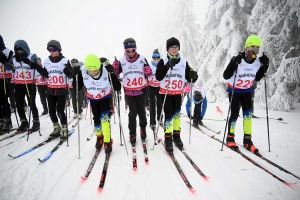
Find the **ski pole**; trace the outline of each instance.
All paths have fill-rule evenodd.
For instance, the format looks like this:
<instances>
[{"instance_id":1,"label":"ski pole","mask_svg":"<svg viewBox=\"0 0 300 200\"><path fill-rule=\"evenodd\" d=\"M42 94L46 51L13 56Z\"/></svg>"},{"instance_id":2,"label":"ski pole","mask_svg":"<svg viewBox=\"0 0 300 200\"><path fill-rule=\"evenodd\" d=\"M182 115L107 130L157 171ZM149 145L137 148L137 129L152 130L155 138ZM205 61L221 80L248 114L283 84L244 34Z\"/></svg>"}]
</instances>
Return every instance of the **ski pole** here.
<instances>
[{"instance_id":1,"label":"ski pole","mask_svg":"<svg viewBox=\"0 0 300 200\"><path fill-rule=\"evenodd\" d=\"M79 155L78 159L82 158L80 156L80 125L79 114L77 118L78 134L78 145ZM76 100L77 106L76 104L77 108L77 113L80 113L79 108L79 103L78 88L78 74L76 74L76 96L77 102Z\"/></svg>"},{"instance_id":2,"label":"ski pole","mask_svg":"<svg viewBox=\"0 0 300 200\"><path fill-rule=\"evenodd\" d=\"M266 77L266 73L265 66L266 65L262 64L264 72L264 79L265 95L266 111L267 127L268 137L268 141L269 151L270 153L270 143L269 128L269 123L268 108L267 96L267 92ZM263 54L264 55L265 55L264 51Z\"/></svg>"},{"instance_id":3,"label":"ski pole","mask_svg":"<svg viewBox=\"0 0 300 200\"><path fill-rule=\"evenodd\" d=\"M151 150L155 150L154 149L156 143L159 127L159 122L157 126L156 128L153 147ZM163 102L162 107L162 111L164 110L164 107L167 95L168 94L169 84L168 84L167 87ZM172 70L170 70L170 72L168 82L169 83L170 83L170 81L172 74ZM164 112L161 112L160 119L159 117L159 121L160 123L162 118L163 113Z\"/></svg>"},{"instance_id":4,"label":"ski pole","mask_svg":"<svg viewBox=\"0 0 300 200\"><path fill-rule=\"evenodd\" d=\"M121 122L121 118L119 114L119 121L121 125L122 133L125 146L127 154L128 155L127 145L126 144L125 140L124 133ZM111 78L111 74L109 73L108 72L109 79L112 85L111 87L112 91L112 95L114 95L115 94L113 86L113 83ZM108 62L107 60L105 64L108 64Z\"/></svg>"},{"instance_id":5,"label":"ski pole","mask_svg":"<svg viewBox=\"0 0 300 200\"><path fill-rule=\"evenodd\" d=\"M68 131L68 121L67 114L68 116L67 111L66 100L65 101L65 105L64 103L65 107L66 117L66 122L67 136L67 148L69 146L68 139L69 136ZM65 80L66 88L65 88L67 93L68 90L68 83L67 85L68 81L67 83L68 78L67 80L67 75L65 75ZM66 98L67 100L67 97L68 93L66 96Z\"/></svg>"},{"instance_id":6,"label":"ski pole","mask_svg":"<svg viewBox=\"0 0 300 200\"><path fill-rule=\"evenodd\" d=\"M192 112L192 106L193 102L192 97L193 84L192 81L193 81L191 78L191 82L190 85L191 83L190 94L190 103L191 101L190 106L190 116L191 116ZM191 141L191 119L192 117L190 117L190 122L189 133L189 145Z\"/></svg>"},{"instance_id":7,"label":"ski pole","mask_svg":"<svg viewBox=\"0 0 300 200\"><path fill-rule=\"evenodd\" d=\"M119 95L119 91L116 92L118 93L117 96L118 94L117 99L117 106L118 114L120 117L120 102ZM122 141L122 139L121 134L122 136L121 127L121 121L119 117L119 123L120 137L120 146L123 146ZM125 144L125 141L124 142Z\"/></svg>"},{"instance_id":8,"label":"ski pole","mask_svg":"<svg viewBox=\"0 0 300 200\"><path fill-rule=\"evenodd\" d=\"M2 65L3 69L2 68L4 75L3 82L4 80L4 99L5 99L4 103L5 105L6 119L5 123L8 123L8 105L7 107L8 103L8 97L5 95L7 95L6 90L6 75L4 67L4 64ZM9 127L8 125L7 133L11 132L10 131Z\"/></svg>"},{"instance_id":9,"label":"ski pole","mask_svg":"<svg viewBox=\"0 0 300 200\"><path fill-rule=\"evenodd\" d=\"M223 148L225 136L228 122L231 109L231 106L234 93L235 82L236 80L237 70L236 68L235 73L234 80L232 90L230 101L228 111L226 122L224 133L222 144L221 151L223 151ZM237 62L236 64L238 64Z\"/></svg>"}]
</instances>

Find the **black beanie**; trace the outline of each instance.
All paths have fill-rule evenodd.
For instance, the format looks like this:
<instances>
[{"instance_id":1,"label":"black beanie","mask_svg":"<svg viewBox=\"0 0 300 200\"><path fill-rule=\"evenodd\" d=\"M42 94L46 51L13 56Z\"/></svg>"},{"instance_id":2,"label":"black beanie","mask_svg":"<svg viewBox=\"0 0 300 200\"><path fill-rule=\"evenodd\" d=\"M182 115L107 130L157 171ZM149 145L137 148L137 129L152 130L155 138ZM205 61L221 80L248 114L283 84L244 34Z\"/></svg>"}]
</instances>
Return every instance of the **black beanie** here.
<instances>
[{"instance_id":1,"label":"black beanie","mask_svg":"<svg viewBox=\"0 0 300 200\"><path fill-rule=\"evenodd\" d=\"M166 48L168 52L168 49L172 46L177 45L179 48L180 51L180 45L179 40L173 37L169 39L168 39L166 43Z\"/></svg>"},{"instance_id":2,"label":"black beanie","mask_svg":"<svg viewBox=\"0 0 300 200\"><path fill-rule=\"evenodd\" d=\"M47 49L50 47L52 47L56 49L60 52L62 51L62 49L60 43L56 40L50 40L47 45Z\"/></svg>"},{"instance_id":3,"label":"black beanie","mask_svg":"<svg viewBox=\"0 0 300 200\"><path fill-rule=\"evenodd\" d=\"M125 39L123 43L124 49L132 48L136 48L136 41L132 38L129 38Z\"/></svg>"}]
</instances>

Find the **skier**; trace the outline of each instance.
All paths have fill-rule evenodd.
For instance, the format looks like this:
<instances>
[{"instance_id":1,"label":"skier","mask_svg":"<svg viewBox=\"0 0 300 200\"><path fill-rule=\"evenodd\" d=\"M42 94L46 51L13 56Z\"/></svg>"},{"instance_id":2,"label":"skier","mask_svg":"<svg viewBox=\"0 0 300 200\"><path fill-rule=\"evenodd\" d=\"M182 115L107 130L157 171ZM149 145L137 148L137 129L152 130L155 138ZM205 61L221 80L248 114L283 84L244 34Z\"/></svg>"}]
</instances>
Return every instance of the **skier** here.
<instances>
[{"instance_id":1,"label":"skier","mask_svg":"<svg viewBox=\"0 0 300 200\"><path fill-rule=\"evenodd\" d=\"M10 70L6 70L4 65L8 65L8 61L12 58L13 54L13 51L5 47L5 45L2 37L0 34L0 97L0 131L2 132L6 132L10 130L12 128L11 115L10 105L8 101L8 98L10 94L9 85L10 87L10 81L12 77L12 71Z\"/></svg>"},{"instance_id":2,"label":"skier","mask_svg":"<svg viewBox=\"0 0 300 200\"><path fill-rule=\"evenodd\" d=\"M35 82L35 83L37 87L41 102L41 103L43 107L43 111L41 115L41 116L49 114L48 113L47 96L47 80L43 77L42 77L38 71L36 71ZM41 58L39 57L37 57L37 64L41 66L42 66Z\"/></svg>"},{"instance_id":3,"label":"skier","mask_svg":"<svg viewBox=\"0 0 300 200\"><path fill-rule=\"evenodd\" d=\"M71 61L72 68L79 68L79 70L74 70L79 72L78 73L78 74L73 74L74 76L70 81L69 85L72 101L73 108L74 114L73 118L77 118L82 119L82 97L83 99L82 92L83 82L79 64L78 65L78 60L75 58L74 57ZM76 75L78 76L78 97L76 97ZM78 100L79 109L78 113L77 111L77 102Z\"/></svg>"},{"instance_id":4,"label":"skier","mask_svg":"<svg viewBox=\"0 0 300 200\"><path fill-rule=\"evenodd\" d=\"M99 57L93 54L88 54L84 61L84 65L81 69L82 77L84 85L87 89L87 93L92 109L94 124L94 130L97 137L95 148L100 150L104 142L105 153L110 153L112 150L112 145L110 125L110 119L108 115L110 110L110 103L112 96L112 86L115 91L120 91L121 85L118 79L114 73L114 68L108 63L104 64L100 62ZM73 67L73 74L79 74L79 68ZM110 82L110 76L112 82Z\"/></svg>"},{"instance_id":5,"label":"skier","mask_svg":"<svg viewBox=\"0 0 300 200\"><path fill-rule=\"evenodd\" d=\"M159 94L160 84L160 83L155 77L156 69L158 61L159 63L160 58L160 54L157 48L153 52L152 57L152 61L150 62L150 66L152 71L152 75L148 77L150 97L150 128L151 126L152 130L155 130L156 124L156 120L157 118L157 122L163 124L162 122L159 122L159 120L162 110L162 106L161 95ZM156 109L157 111L157 117L156 114Z\"/></svg>"},{"instance_id":6,"label":"skier","mask_svg":"<svg viewBox=\"0 0 300 200\"><path fill-rule=\"evenodd\" d=\"M165 121L165 148L167 152L173 152L172 137L172 130L174 142L177 147L182 148L183 144L180 137L181 130L180 125L181 97L183 90L185 79L189 82L195 82L198 77L197 73L190 67L185 59L181 57L179 53L180 47L180 43L176 38L172 37L166 41L167 56L165 58L160 60L157 65L156 75L156 79L160 82L160 91L162 102L166 96L164 107ZM172 74L170 77L170 72Z\"/></svg>"},{"instance_id":7,"label":"skier","mask_svg":"<svg viewBox=\"0 0 300 200\"><path fill-rule=\"evenodd\" d=\"M193 119L193 126L198 127L199 125L203 125L203 124L202 120L206 112L207 106L207 100L205 91L203 87L198 86L194 86L192 89L192 97L193 101L195 104L194 110L194 114L192 117L190 109L191 105L191 100L189 95L187 95L188 98L186 104L186 110L188 117Z\"/></svg>"},{"instance_id":8,"label":"skier","mask_svg":"<svg viewBox=\"0 0 300 200\"><path fill-rule=\"evenodd\" d=\"M49 110L49 114L52 122L54 130L49 136L48 138L61 136L60 137L62 140L67 138L68 134L67 125L67 120L65 112L65 107L67 91L67 77L72 78L72 68L68 59L65 58L61 52L62 50L61 46L59 42L55 40L50 40L47 44L47 49L51 55L44 61L44 67L40 67L36 62L35 68L43 77L48 79L47 92L47 97ZM56 113L57 113L61 123L61 127L60 127Z\"/></svg>"},{"instance_id":9,"label":"skier","mask_svg":"<svg viewBox=\"0 0 300 200\"><path fill-rule=\"evenodd\" d=\"M226 141L228 146L233 149L239 149L234 139L235 127L236 123L239 113L240 103L243 111L244 129L244 137L243 144L246 149L254 153L258 153L258 149L253 145L252 139L252 97L251 93L253 89L252 85L254 81L260 81L263 77L265 72L264 69L265 67L266 72L269 66L269 61L268 57L264 55L259 58L257 56L259 52L261 44L261 39L256 35L250 35L247 39L245 44L245 48L244 52L239 53L237 56L233 57L225 70L223 74L224 79L228 81L228 87L227 91L229 94L229 101L232 97L231 106L231 113L228 124L228 132ZM234 81L236 77L236 81ZM233 91L233 98L232 96Z\"/></svg>"},{"instance_id":10,"label":"skier","mask_svg":"<svg viewBox=\"0 0 300 200\"><path fill-rule=\"evenodd\" d=\"M146 131L147 122L145 108L146 89L147 83L145 76L149 76L153 73L145 57L137 53L136 48L136 41L132 38L128 38L123 41L124 51L124 56L120 58L120 61L115 60L113 63L117 75L123 72L123 86L125 90L125 94L129 108L129 112L128 116L129 120L128 127L129 127L130 143L134 148L136 141L136 116L139 115L139 122L141 139L145 140L147 136Z\"/></svg>"},{"instance_id":11,"label":"skier","mask_svg":"<svg viewBox=\"0 0 300 200\"><path fill-rule=\"evenodd\" d=\"M40 128L39 116L38 111L35 100L36 94L36 86L34 82L35 78L34 75L35 73L33 68L32 70L32 66L34 66L37 58L36 54L31 53L28 44L23 40L17 40L14 45L15 54L10 61L15 70L14 78L15 84L15 100L18 113L20 118L21 124L17 130L19 133L24 132L28 129L29 125L28 121L25 114L24 108L25 98L26 95L27 97L28 106L31 106L31 108L33 119L33 124L30 130L31 132L38 131ZM6 66L11 69L11 65Z\"/></svg>"}]
</instances>

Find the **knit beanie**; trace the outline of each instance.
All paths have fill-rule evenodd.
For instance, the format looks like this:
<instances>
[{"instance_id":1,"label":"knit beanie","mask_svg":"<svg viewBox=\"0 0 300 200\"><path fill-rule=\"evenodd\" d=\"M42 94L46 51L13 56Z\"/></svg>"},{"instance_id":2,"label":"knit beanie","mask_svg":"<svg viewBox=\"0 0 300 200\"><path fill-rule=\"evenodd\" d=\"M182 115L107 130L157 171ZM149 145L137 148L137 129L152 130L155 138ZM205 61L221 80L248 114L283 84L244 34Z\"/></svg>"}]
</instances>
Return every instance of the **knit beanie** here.
<instances>
[{"instance_id":1,"label":"knit beanie","mask_svg":"<svg viewBox=\"0 0 300 200\"><path fill-rule=\"evenodd\" d=\"M60 43L56 40L50 40L47 45L47 49L50 47L52 47L56 49L60 52L62 51L62 49Z\"/></svg>"},{"instance_id":2,"label":"knit beanie","mask_svg":"<svg viewBox=\"0 0 300 200\"><path fill-rule=\"evenodd\" d=\"M85 59L84 62L84 64L87 70L96 70L100 69L101 63L99 57L94 54L88 54Z\"/></svg>"},{"instance_id":3,"label":"knit beanie","mask_svg":"<svg viewBox=\"0 0 300 200\"><path fill-rule=\"evenodd\" d=\"M136 41L132 38L129 38L125 39L123 43L124 49L132 48L136 48Z\"/></svg>"},{"instance_id":4,"label":"knit beanie","mask_svg":"<svg viewBox=\"0 0 300 200\"><path fill-rule=\"evenodd\" d=\"M250 46L259 46L260 48L261 44L261 40L259 36L255 35L250 35L247 39L245 43L245 48L249 47Z\"/></svg>"},{"instance_id":5,"label":"knit beanie","mask_svg":"<svg viewBox=\"0 0 300 200\"><path fill-rule=\"evenodd\" d=\"M179 40L173 37L169 39L168 39L166 43L166 48L168 52L168 49L172 46L177 45L179 48L180 51L180 45Z\"/></svg>"},{"instance_id":6,"label":"knit beanie","mask_svg":"<svg viewBox=\"0 0 300 200\"><path fill-rule=\"evenodd\" d=\"M160 58L160 54L158 50L159 49L156 49L153 51L152 58Z\"/></svg>"}]
</instances>

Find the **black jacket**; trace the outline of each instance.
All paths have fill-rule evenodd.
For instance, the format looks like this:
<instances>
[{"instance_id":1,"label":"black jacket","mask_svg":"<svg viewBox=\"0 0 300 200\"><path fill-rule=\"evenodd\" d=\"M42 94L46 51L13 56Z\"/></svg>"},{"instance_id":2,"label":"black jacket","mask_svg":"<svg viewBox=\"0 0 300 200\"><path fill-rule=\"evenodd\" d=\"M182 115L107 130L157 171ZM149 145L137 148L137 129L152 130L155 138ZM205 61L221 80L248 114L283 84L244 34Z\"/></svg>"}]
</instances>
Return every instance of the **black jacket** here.
<instances>
[{"instance_id":1,"label":"black jacket","mask_svg":"<svg viewBox=\"0 0 300 200\"><path fill-rule=\"evenodd\" d=\"M78 71L78 90L81 90L84 84L83 81L82 73L81 70L77 70L75 71ZM72 72L73 80L72 85L73 89L77 90L76 89L76 74L73 73L73 69L75 68L79 68L80 69L80 66L76 66L72 68Z\"/></svg>"},{"instance_id":2,"label":"black jacket","mask_svg":"<svg viewBox=\"0 0 300 200\"><path fill-rule=\"evenodd\" d=\"M223 78L226 80L230 79L233 75L238 66L234 61L234 58L236 57L233 57L225 70L223 74ZM264 76L264 68L262 67L260 67L256 74L255 79L255 81L260 81ZM242 57L245 61L246 62L250 64L251 64L256 60L251 60L250 62L245 59L245 52L239 54L243 55L242 56ZM268 67L268 65L265 70L267 71Z\"/></svg>"},{"instance_id":3,"label":"black jacket","mask_svg":"<svg viewBox=\"0 0 300 200\"><path fill-rule=\"evenodd\" d=\"M64 88L49 88L48 86L47 91L47 95L60 96L69 94L68 93L68 87ZM72 75L72 68L70 63L69 60L65 67L63 71L65 73L66 77L70 78L74 77ZM47 69L46 68L38 67L36 64L36 70L45 78L49 78ZM61 61L64 57L60 52L59 56L55 57L49 56L50 61L54 63L57 63Z\"/></svg>"},{"instance_id":4,"label":"black jacket","mask_svg":"<svg viewBox=\"0 0 300 200\"><path fill-rule=\"evenodd\" d=\"M156 79L159 81L161 81L166 75L169 69L170 68L166 65L164 65L164 60L162 59L161 58L157 65L156 75ZM185 75L185 79L189 82L191 82L191 80L189 76L189 72L191 71L191 67L189 66L188 62L186 62ZM178 59L176 64L180 62L180 58ZM197 78L193 80L193 84L198 78L197 76ZM169 59L170 59L169 55L168 58Z\"/></svg>"}]
</instances>

